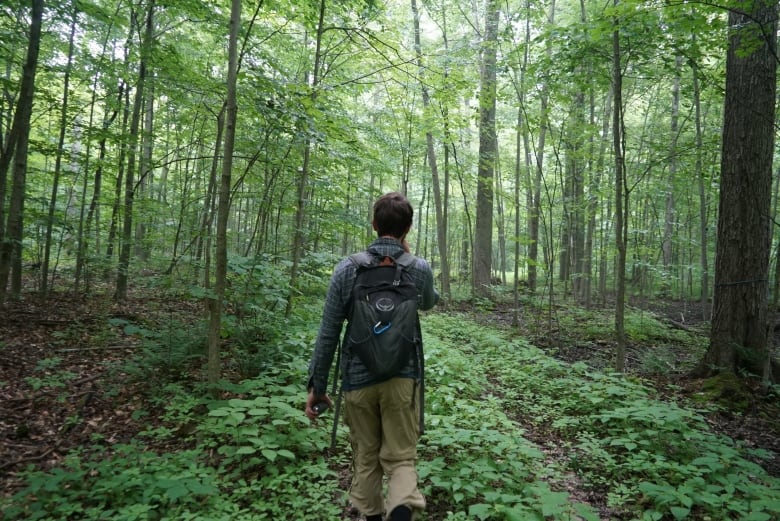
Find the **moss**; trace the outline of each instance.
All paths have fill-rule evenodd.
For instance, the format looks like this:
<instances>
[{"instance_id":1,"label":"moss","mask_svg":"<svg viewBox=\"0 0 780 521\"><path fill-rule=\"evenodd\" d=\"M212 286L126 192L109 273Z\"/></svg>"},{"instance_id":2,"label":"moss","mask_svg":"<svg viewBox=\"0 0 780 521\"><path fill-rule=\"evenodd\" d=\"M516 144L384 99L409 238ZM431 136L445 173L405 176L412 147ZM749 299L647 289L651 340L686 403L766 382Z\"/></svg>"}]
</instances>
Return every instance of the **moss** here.
<instances>
[{"instance_id":1,"label":"moss","mask_svg":"<svg viewBox=\"0 0 780 521\"><path fill-rule=\"evenodd\" d=\"M753 395L750 389L743 380L733 373L723 372L702 381L700 392L697 394L698 400L704 403L714 403L724 407L735 412L746 412L750 409L753 402Z\"/></svg>"}]
</instances>

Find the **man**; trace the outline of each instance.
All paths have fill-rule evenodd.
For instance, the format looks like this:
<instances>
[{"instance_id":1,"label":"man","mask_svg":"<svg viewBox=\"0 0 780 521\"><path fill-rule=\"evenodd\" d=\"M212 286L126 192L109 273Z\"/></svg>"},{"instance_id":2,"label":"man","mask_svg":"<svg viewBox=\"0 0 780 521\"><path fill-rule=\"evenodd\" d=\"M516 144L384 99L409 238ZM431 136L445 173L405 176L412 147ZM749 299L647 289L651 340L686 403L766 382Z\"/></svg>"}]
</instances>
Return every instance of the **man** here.
<instances>
[{"instance_id":1,"label":"man","mask_svg":"<svg viewBox=\"0 0 780 521\"><path fill-rule=\"evenodd\" d=\"M353 473L350 495L353 505L366 516L367 521L381 521L386 512L388 520L407 521L412 519L413 513L425 509L425 500L417 487L416 450L419 435L420 401L417 397L420 364L413 355L395 377L379 381L373 377L357 357L351 355L346 345L341 364L345 406L345 423L349 426L353 457ZM314 421L317 417L314 406L321 402L333 405L326 393L328 376L344 323L348 316L357 267L348 257L336 266L329 287L318 336L309 368L308 397L306 403L306 415ZM372 225L378 236L368 250L378 256L393 256L410 250L405 238L412 225L413 209L406 197L398 192L391 192L378 199L374 204ZM409 269L418 293L418 309L431 309L440 298L433 286L433 271L425 260L416 257ZM387 495L384 499L382 488L385 474L387 478Z\"/></svg>"}]
</instances>

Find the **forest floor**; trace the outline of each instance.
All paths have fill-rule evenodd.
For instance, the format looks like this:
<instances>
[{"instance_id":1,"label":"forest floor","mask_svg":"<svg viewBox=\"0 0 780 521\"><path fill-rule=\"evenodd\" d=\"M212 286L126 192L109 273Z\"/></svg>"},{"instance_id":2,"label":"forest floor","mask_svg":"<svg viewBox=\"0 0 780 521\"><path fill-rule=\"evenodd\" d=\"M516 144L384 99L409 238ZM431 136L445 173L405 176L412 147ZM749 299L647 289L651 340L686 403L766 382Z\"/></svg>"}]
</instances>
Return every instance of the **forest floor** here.
<instances>
[{"instance_id":1,"label":"forest floor","mask_svg":"<svg viewBox=\"0 0 780 521\"><path fill-rule=\"evenodd\" d=\"M106 333L106 320L129 320L135 323L160 323L168 319L201 316L203 312L192 303L145 295L117 306L108 296L88 298L72 294L53 294L44 302L29 295L2 308L0 324L0 492L9 496L20 486L14 475L29 466L45 469L56 466L70 450L90 445L99 439L108 444L129 442L139 432L159 421L141 391L125 384L112 368L130 357L140 346L138 336L123 334L120 327ZM757 390L749 405L741 414L730 413L726 408L712 413L706 418L714 430L754 448L762 448L774 452L774 459L760 462L771 475L780 476L780 428L778 424L778 404L762 400ZM607 344L585 349L547 337L531 339L544 348L548 347L559 357L570 362L607 357L613 347ZM662 393L676 399L692 396L700 390L701 382L680 372L648 377ZM691 304L665 301L644 305L680 327L697 327L701 313ZM525 436L549 450L548 457L555 458L555 440L533 438L533 429L528 429ZM508 311L499 309L484 317L486 321L504 325L510 320ZM652 346L630 345L630 353ZM583 495L573 483L572 496ZM151 413L143 416L133 413L142 409Z\"/></svg>"}]
</instances>

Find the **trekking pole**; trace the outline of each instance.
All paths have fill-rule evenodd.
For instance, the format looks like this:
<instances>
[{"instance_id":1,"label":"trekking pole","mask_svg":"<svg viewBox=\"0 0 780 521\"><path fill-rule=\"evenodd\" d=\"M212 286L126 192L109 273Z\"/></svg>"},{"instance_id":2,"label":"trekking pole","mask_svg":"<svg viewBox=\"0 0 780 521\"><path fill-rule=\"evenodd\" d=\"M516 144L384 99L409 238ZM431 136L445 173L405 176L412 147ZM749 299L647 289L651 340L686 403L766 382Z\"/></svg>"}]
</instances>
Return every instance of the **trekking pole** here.
<instances>
[{"instance_id":1,"label":"trekking pole","mask_svg":"<svg viewBox=\"0 0 780 521\"><path fill-rule=\"evenodd\" d=\"M343 345L343 340L338 346L336 362L333 374L332 389L331 395L336 396L334 411L334 418L331 436L330 452L334 452L336 447L338 422L340 413L342 396L343 395L342 390L338 383L342 347Z\"/></svg>"}]
</instances>

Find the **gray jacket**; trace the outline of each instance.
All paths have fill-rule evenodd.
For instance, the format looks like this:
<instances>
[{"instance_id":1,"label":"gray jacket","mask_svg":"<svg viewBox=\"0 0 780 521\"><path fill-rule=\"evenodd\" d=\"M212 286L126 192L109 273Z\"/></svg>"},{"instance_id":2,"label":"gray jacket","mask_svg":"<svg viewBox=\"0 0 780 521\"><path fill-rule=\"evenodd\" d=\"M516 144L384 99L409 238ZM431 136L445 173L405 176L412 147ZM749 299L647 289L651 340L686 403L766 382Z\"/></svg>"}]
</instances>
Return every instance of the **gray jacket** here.
<instances>
[{"instance_id":1,"label":"gray jacket","mask_svg":"<svg viewBox=\"0 0 780 521\"><path fill-rule=\"evenodd\" d=\"M330 369L338 346L342 331L349 309L351 294L356 276L356 266L349 258L345 258L335 267L327 293L324 309L314 351L309 366L308 387L317 397L326 394ZM438 302L439 296L433 285L433 276L431 268L425 260L418 257L409 270L413 277L418 290L418 309L425 310L432 308ZM357 357L351 357L346 352L341 361L342 385L344 390L353 390L378 383L369 373ZM402 247L398 240L387 238L378 238L369 246L383 255L395 255ZM404 377L416 377L415 364L411 361L398 375Z\"/></svg>"}]
</instances>

